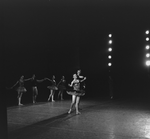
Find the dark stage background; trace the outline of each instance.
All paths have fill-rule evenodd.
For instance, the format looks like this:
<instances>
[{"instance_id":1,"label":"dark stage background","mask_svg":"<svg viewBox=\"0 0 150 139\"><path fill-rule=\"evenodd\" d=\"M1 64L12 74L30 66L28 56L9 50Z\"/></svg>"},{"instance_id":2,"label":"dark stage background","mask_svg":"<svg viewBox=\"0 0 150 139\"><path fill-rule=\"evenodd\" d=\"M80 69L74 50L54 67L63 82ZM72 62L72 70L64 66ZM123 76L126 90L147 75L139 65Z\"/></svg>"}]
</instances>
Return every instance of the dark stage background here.
<instances>
[{"instance_id":1,"label":"dark stage background","mask_svg":"<svg viewBox=\"0 0 150 139\"><path fill-rule=\"evenodd\" d=\"M145 64L145 31L150 28L150 20L149 16L150 10L150 5L149 0L140 0L142 1L128 0L125 1L121 0L73 0L35 0L12 0L4 3L4 28L5 50L5 83L7 87L12 86L23 74L25 78L29 78L35 73L38 79L46 77L50 78L55 74L57 84L63 74L66 78L68 84L72 79L72 74L75 73L78 68L82 68L82 75L87 77L86 86L86 96L84 97L90 98L94 97L100 99L104 97L108 98L109 94L108 79L107 54L108 56L107 48L108 34L113 33L113 50L112 54L113 58L113 65L111 68L111 73L113 80L113 89L115 98L140 98L145 99L150 97L150 91L149 86L150 80L148 77L148 70ZM38 99L41 101L47 100L48 91L46 88L44 83L39 85L40 96ZM9 102L9 104L17 103L17 92L14 90L6 90ZM29 91L23 96L23 102L25 103L32 102L30 84L26 83L25 85ZM64 97L68 97L67 93Z\"/></svg>"}]
</instances>

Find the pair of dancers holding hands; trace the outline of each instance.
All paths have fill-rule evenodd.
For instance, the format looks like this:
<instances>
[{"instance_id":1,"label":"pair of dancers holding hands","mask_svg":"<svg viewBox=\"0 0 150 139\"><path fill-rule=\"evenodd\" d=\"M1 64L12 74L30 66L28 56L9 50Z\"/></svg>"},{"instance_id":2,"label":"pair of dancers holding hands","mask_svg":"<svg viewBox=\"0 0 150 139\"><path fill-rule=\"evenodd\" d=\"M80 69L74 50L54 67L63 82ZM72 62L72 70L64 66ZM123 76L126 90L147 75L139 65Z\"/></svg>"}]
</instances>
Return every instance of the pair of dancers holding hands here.
<instances>
[{"instance_id":1,"label":"pair of dancers holding hands","mask_svg":"<svg viewBox=\"0 0 150 139\"><path fill-rule=\"evenodd\" d=\"M49 102L51 98L52 102L55 102L54 97L55 91L58 90L59 90L58 96L58 100L60 96L62 101L63 99L63 94L64 90L66 90L65 84L66 82L65 78L63 75L62 77L57 86L56 84L55 77L53 74L52 79L52 80L48 78L44 78L48 80L52 83L52 85L47 87L49 90L50 88L50 93L48 99Z\"/></svg>"},{"instance_id":2,"label":"pair of dancers holding hands","mask_svg":"<svg viewBox=\"0 0 150 139\"><path fill-rule=\"evenodd\" d=\"M86 81L86 77L79 75L81 74L81 70L79 70L78 69L77 74L73 74L73 79L71 83L72 84L67 84L71 87L73 87L73 90L68 91L66 92L70 95L72 95L72 100L69 111L68 112L69 115L72 111L73 106L75 105L76 114L82 114L79 112L79 108L80 96L84 96L85 94L85 90L84 92L85 87L85 83L81 86L81 83L85 82L84 81L85 79Z\"/></svg>"},{"instance_id":3,"label":"pair of dancers holding hands","mask_svg":"<svg viewBox=\"0 0 150 139\"><path fill-rule=\"evenodd\" d=\"M47 87L49 90L50 88L50 94L48 100L49 102L52 97L52 102L54 102L54 96L55 90L59 90L58 99L61 95L61 100L63 100L63 92L65 88L65 78L63 75L62 78L58 84L57 86L56 84L55 77L53 74L52 79L46 78L40 80L36 79L35 73L31 78L25 79L24 80L24 76L19 77L21 78L9 89L12 89L17 86L19 86L16 89L17 93L18 91L18 97L17 95L18 100L18 104L19 106L24 105L21 102L22 97L23 93L27 92L27 89L24 87L25 81L31 81L32 87L33 103L37 102L36 101L37 95L38 95L38 91L37 84L46 80L50 81L52 84L52 85Z\"/></svg>"}]
</instances>

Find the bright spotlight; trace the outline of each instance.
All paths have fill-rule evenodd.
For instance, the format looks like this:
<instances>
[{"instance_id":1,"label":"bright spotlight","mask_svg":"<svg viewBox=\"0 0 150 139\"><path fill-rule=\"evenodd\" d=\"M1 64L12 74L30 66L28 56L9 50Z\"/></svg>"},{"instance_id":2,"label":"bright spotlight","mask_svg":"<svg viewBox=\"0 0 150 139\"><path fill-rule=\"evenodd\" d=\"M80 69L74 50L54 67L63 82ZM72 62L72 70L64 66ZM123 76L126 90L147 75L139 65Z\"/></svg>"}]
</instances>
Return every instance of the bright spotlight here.
<instances>
[{"instance_id":1,"label":"bright spotlight","mask_svg":"<svg viewBox=\"0 0 150 139\"><path fill-rule=\"evenodd\" d=\"M112 36L112 34L107 35L111 38Z\"/></svg>"},{"instance_id":2,"label":"bright spotlight","mask_svg":"<svg viewBox=\"0 0 150 139\"><path fill-rule=\"evenodd\" d=\"M149 37L146 37L146 41L149 41Z\"/></svg>"},{"instance_id":3,"label":"bright spotlight","mask_svg":"<svg viewBox=\"0 0 150 139\"><path fill-rule=\"evenodd\" d=\"M149 30L148 29L145 33L145 34L149 34Z\"/></svg>"},{"instance_id":4,"label":"bright spotlight","mask_svg":"<svg viewBox=\"0 0 150 139\"><path fill-rule=\"evenodd\" d=\"M148 49L146 50L150 49L150 46L148 45L147 44L145 48Z\"/></svg>"},{"instance_id":5,"label":"bright spotlight","mask_svg":"<svg viewBox=\"0 0 150 139\"><path fill-rule=\"evenodd\" d=\"M109 44L112 44L112 40L109 40Z\"/></svg>"},{"instance_id":6,"label":"bright spotlight","mask_svg":"<svg viewBox=\"0 0 150 139\"><path fill-rule=\"evenodd\" d=\"M147 66L150 66L150 60L147 60L146 63Z\"/></svg>"},{"instance_id":7,"label":"bright spotlight","mask_svg":"<svg viewBox=\"0 0 150 139\"><path fill-rule=\"evenodd\" d=\"M108 59L111 59L113 57L110 55L109 54Z\"/></svg>"},{"instance_id":8,"label":"bright spotlight","mask_svg":"<svg viewBox=\"0 0 150 139\"><path fill-rule=\"evenodd\" d=\"M112 63L108 63L108 66L112 66Z\"/></svg>"},{"instance_id":9,"label":"bright spotlight","mask_svg":"<svg viewBox=\"0 0 150 139\"><path fill-rule=\"evenodd\" d=\"M146 57L149 58L150 56L149 52L148 54L147 52Z\"/></svg>"},{"instance_id":10,"label":"bright spotlight","mask_svg":"<svg viewBox=\"0 0 150 139\"><path fill-rule=\"evenodd\" d=\"M108 51L111 52L112 50L112 48L108 48Z\"/></svg>"}]
</instances>

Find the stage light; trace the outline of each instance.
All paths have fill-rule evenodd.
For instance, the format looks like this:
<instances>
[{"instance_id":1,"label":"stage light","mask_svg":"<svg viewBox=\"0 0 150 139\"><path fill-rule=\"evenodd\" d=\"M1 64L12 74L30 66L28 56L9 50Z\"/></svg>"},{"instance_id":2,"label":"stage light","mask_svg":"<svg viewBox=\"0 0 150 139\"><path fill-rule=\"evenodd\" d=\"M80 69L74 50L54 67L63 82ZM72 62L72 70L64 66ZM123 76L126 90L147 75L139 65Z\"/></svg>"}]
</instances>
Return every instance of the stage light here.
<instances>
[{"instance_id":1,"label":"stage light","mask_svg":"<svg viewBox=\"0 0 150 139\"><path fill-rule=\"evenodd\" d=\"M112 66L112 63L108 63L108 66Z\"/></svg>"},{"instance_id":2,"label":"stage light","mask_svg":"<svg viewBox=\"0 0 150 139\"><path fill-rule=\"evenodd\" d=\"M113 57L110 55L109 54L108 59L111 59Z\"/></svg>"},{"instance_id":3,"label":"stage light","mask_svg":"<svg viewBox=\"0 0 150 139\"><path fill-rule=\"evenodd\" d=\"M150 49L150 46L148 45L147 44L145 48L148 49L146 50Z\"/></svg>"},{"instance_id":4,"label":"stage light","mask_svg":"<svg viewBox=\"0 0 150 139\"><path fill-rule=\"evenodd\" d=\"M150 60L147 60L146 63L147 66L150 66Z\"/></svg>"},{"instance_id":5,"label":"stage light","mask_svg":"<svg viewBox=\"0 0 150 139\"><path fill-rule=\"evenodd\" d=\"M108 51L111 52L112 50L112 48L108 48Z\"/></svg>"},{"instance_id":6,"label":"stage light","mask_svg":"<svg viewBox=\"0 0 150 139\"><path fill-rule=\"evenodd\" d=\"M148 29L145 33L145 34L149 34L149 30Z\"/></svg>"},{"instance_id":7,"label":"stage light","mask_svg":"<svg viewBox=\"0 0 150 139\"><path fill-rule=\"evenodd\" d=\"M147 52L146 57L149 58L150 56L149 52L148 54Z\"/></svg>"},{"instance_id":8,"label":"stage light","mask_svg":"<svg viewBox=\"0 0 150 139\"><path fill-rule=\"evenodd\" d=\"M146 37L146 41L149 41L149 37Z\"/></svg>"},{"instance_id":9,"label":"stage light","mask_svg":"<svg viewBox=\"0 0 150 139\"><path fill-rule=\"evenodd\" d=\"M112 34L107 35L111 38L112 36Z\"/></svg>"},{"instance_id":10,"label":"stage light","mask_svg":"<svg viewBox=\"0 0 150 139\"><path fill-rule=\"evenodd\" d=\"M112 40L109 40L109 44L112 44Z\"/></svg>"}]
</instances>

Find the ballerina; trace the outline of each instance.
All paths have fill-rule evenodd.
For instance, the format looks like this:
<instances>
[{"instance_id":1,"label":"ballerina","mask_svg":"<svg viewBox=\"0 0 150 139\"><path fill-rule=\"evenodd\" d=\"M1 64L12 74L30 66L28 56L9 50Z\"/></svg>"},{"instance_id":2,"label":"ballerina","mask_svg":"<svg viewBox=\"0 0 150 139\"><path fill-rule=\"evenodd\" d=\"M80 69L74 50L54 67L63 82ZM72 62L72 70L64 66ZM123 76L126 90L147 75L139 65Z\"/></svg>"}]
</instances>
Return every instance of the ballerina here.
<instances>
[{"instance_id":1,"label":"ballerina","mask_svg":"<svg viewBox=\"0 0 150 139\"><path fill-rule=\"evenodd\" d=\"M19 106L23 105L21 102L22 97L23 93L27 92L26 88L24 86L24 81L27 81L31 79L24 79L24 78L23 74L20 78L10 89L14 88L16 85L20 85L19 86L16 90L18 93L18 97L17 95L18 100L18 104Z\"/></svg>"},{"instance_id":2,"label":"ballerina","mask_svg":"<svg viewBox=\"0 0 150 139\"><path fill-rule=\"evenodd\" d=\"M59 98L60 96L62 101L63 99L64 101L63 97L63 93L66 88L65 85L66 81L64 76L63 75L60 81L57 86L58 86L59 93L58 94L58 100Z\"/></svg>"},{"instance_id":3,"label":"ballerina","mask_svg":"<svg viewBox=\"0 0 150 139\"><path fill-rule=\"evenodd\" d=\"M66 92L70 95L72 95L72 100L69 111L68 110L68 114L70 114L74 105L75 105L76 113L76 114L80 114L79 109L80 96L86 95L84 94L86 93L82 90L80 90L80 82L82 82L87 78L82 79L84 80L79 80L76 73L75 75L74 73L73 78L74 78L72 82L70 82L72 83L68 85L71 87L73 87L73 90L72 91L68 91Z\"/></svg>"},{"instance_id":4,"label":"ballerina","mask_svg":"<svg viewBox=\"0 0 150 139\"><path fill-rule=\"evenodd\" d=\"M52 79L52 80L48 78L44 78L48 80L52 83L52 85L47 87L49 90L50 88L50 93L48 99L49 102L51 98L53 103L54 101L55 103L54 97L55 91L58 90L57 86L56 85L55 76L53 74Z\"/></svg>"}]
</instances>

